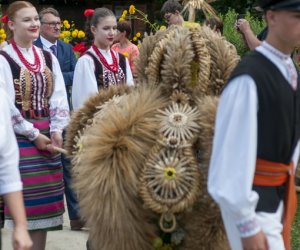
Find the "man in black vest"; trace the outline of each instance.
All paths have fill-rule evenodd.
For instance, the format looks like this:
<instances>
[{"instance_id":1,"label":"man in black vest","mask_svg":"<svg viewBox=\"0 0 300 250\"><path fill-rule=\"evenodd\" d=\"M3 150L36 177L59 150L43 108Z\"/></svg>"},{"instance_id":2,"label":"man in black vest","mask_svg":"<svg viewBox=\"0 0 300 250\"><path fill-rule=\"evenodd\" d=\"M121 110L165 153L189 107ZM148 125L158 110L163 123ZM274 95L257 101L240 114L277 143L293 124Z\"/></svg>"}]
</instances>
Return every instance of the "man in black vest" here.
<instances>
[{"instance_id":1,"label":"man in black vest","mask_svg":"<svg viewBox=\"0 0 300 250\"><path fill-rule=\"evenodd\" d=\"M290 229L296 209L296 196L294 178L294 168L297 164L299 156L300 119L300 90L298 74L290 56L294 48L300 44L300 0L259 0L258 4L263 9L269 31L266 39L262 44L245 56L232 74L221 96L217 113L212 156L210 163L208 182L208 189L214 200L219 204L228 238L232 249L290 250Z\"/></svg>"}]
</instances>

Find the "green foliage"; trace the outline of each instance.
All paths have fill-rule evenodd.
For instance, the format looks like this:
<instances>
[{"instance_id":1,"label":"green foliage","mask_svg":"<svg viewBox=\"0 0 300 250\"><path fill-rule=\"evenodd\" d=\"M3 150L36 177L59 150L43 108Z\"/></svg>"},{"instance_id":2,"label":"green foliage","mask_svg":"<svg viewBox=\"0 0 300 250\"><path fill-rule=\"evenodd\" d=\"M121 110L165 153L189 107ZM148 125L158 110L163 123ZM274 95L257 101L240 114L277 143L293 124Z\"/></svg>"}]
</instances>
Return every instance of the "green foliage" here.
<instances>
[{"instance_id":1,"label":"green foliage","mask_svg":"<svg viewBox=\"0 0 300 250\"><path fill-rule=\"evenodd\" d=\"M220 14L220 17L223 22L224 27L223 32L223 34L229 42L233 44L236 48L238 53L241 57L249 50L244 41L242 35L238 32L236 30L234 26L236 21L236 18L238 14L235 10L231 9L229 9L227 13L224 15ZM260 18L255 17L248 12L246 12L246 14L245 19L248 20L252 29L255 34L259 34L263 29L266 26L265 21Z\"/></svg>"},{"instance_id":2,"label":"green foliage","mask_svg":"<svg viewBox=\"0 0 300 250\"><path fill-rule=\"evenodd\" d=\"M300 249L300 210L299 212L300 204L300 194L298 193L297 192L298 200L298 205L297 214L296 214L294 222L292 228L292 250L295 250Z\"/></svg>"},{"instance_id":3,"label":"green foliage","mask_svg":"<svg viewBox=\"0 0 300 250\"><path fill-rule=\"evenodd\" d=\"M228 0L221 0L211 3L211 4L218 12L219 13L227 13L230 9L234 9L239 13L243 14L247 12L253 13L257 12L252 8L255 6L257 0L234 0L236 1Z\"/></svg>"}]
</instances>

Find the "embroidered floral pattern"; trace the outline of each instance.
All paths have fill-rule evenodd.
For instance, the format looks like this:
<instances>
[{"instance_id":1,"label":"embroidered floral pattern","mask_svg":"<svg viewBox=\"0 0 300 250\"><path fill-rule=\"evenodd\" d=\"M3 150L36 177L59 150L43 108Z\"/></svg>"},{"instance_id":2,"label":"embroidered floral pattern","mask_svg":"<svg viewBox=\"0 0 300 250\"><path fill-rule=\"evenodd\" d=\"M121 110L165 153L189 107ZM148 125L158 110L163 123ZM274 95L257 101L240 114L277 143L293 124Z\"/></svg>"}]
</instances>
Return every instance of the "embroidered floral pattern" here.
<instances>
[{"instance_id":1,"label":"embroidered floral pattern","mask_svg":"<svg viewBox=\"0 0 300 250\"><path fill-rule=\"evenodd\" d=\"M35 128L28 134L27 133L27 137L30 141L34 141L37 137L39 134L39 130Z\"/></svg>"},{"instance_id":2,"label":"embroidered floral pattern","mask_svg":"<svg viewBox=\"0 0 300 250\"><path fill-rule=\"evenodd\" d=\"M125 75L122 69L119 66L118 73L116 74L111 71L110 71L103 66L103 84L105 88L107 88L112 85L117 85L121 83L121 82L125 80Z\"/></svg>"},{"instance_id":3,"label":"embroidered floral pattern","mask_svg":"<svg viewBox=\"0 0 300 250\"><path fill-rule=\"evenodd\" d=\"M240 223L237 224L238 229L241 235L244 236L250 235L251 233L256 232L256 231L259 227L259 226L255 218L253 218L250 220L244 221Z\"/></svg>"},{"instance_id":4,"label":"embroidered floral pattern","mask_svg":"<svg viewBox=\"0 0 300 250\"><path fill-rule=\"evenodd\" d=\"M61 109L57 107L53 109L50 109L50 117L52 118L56 116L59 117L69 117L69 110L67 109Z\"/></svg>"},{"instance_id":5,"label":"embroidered floral pattern","mask_svg":"<svg viewBox=\"0 0 300 250\"><path fill-rule=\"evenodd\" d=\"M17 124L22 124L20 123L24 122L24 118L20 115L22 114L16 114L18 115L14 115L11 117L12 123L13 126Z\"/></svg>"}]
</instances>

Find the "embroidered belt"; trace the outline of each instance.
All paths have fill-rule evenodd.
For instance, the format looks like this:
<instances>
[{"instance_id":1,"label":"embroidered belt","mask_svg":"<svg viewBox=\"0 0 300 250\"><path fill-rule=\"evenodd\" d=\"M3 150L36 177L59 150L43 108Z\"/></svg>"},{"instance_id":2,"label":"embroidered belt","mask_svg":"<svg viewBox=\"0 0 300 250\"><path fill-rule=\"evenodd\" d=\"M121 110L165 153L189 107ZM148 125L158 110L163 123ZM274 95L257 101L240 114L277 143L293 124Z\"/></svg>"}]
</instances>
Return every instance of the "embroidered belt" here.
<instances>
[{"instance_id":1,"label":"embroidered belt","mask_svg":"<svg viewBox=\"0 0 300 250\"><path fill-rule=\"evenodd\" d=\"M260 186L280 186L286 184L284 205L283 226L283 230L282 234L286 250L290 250L291 248L290 244L291 236L291 228L294 216L295 216L297 208L297 198L295 186L294 173L294 166L292 161L289 165L286 164L257 159L256 163L256 167L254 179L253 184Z\"/></svg>"}]
</instances>

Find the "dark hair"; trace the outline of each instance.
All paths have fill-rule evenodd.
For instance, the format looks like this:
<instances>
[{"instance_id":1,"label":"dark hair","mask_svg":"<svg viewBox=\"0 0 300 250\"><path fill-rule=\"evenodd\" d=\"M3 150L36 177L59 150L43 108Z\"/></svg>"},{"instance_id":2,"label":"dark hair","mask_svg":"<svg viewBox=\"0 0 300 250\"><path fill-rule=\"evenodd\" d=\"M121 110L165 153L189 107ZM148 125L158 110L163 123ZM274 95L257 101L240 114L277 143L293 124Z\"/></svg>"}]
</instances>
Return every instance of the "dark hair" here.
<instances>
[{"instance_id":1,"label":"dark hair","mask_svg":"<svg viewBox=\"0 0 300 250\"><path fill-rule=\"evenodd\" d=\"M129 38L130 36L132 31L131 26L131 24L129 22L125 21L120 21L122 22L118 22L117 25L117 30L121 32L124 32L125 30L126 34L126 38L130 39Z\"/></svg>"},{"instance_id":2,"label":"dark hair","mask_svg":"<svg viewBox=\"0 0 300 250\"><path fill-rule=\"evenodd\" d=\"M51 14L55 16L55 17L59 17L60 18L59 12L55 9L50 7L48 8L46 8L40 11L39 14L40 21L42 21L43 18L45 14Z\"/></svg>"},{"instance_id":3,"label":"dark hair","mask_svg":"<svg viewBox=\"0 0 300 250\"><path fill-rule=\"evenodd\" d=\"M100 23L103 18L111 16L116 18L114 13L110 10L104 7L100 8L96 8L92 16L88 16L85 23L85 34L84 43L87 48L88 48L92 45L94 40L94 36L92 32L91 31L91 26L95 26L95 27Z\"/></svg>"},{"instance_id":4,"label":"dark hair","mask_svg":"<svg viewBox=\"0 0 300 250\"><path fill-rule=\"evenodd\" d=\"M223 22L217 17L213 17L209 18L209 19L205 21L205 24L210 27L210 28L215 30L220 31L221 34L223 34Z\"/></svg>"},{"instance_id":5,"label":"dark hair","mask_svg":"<svg viewBox=\"0 0 300 250\"><path fill-rule=\"evenodd\" d=\"M12 3L7 7L6 14L8 18L8 20L14 20L14 19L16 12L20 10L21 9L31 7L35 7L30 2L24 1L16 1ZM5 23L4 26L5 31L7 36L7 40L9 40L13 37L13 33L8 27L7 23Z\"/></svg>"},{"instance_id":6,"label":"dark hair","mask_svg":"<svg viewBox=\"0 0 300 250\"><path fill-rule=\"evenodd\" d=\"M163 16L167 13L175 13L176 11L181 12L183 10L183 6L176 0L167 0L163 5L161 9L161 15Z\"/></svg>"}]
</instances>

